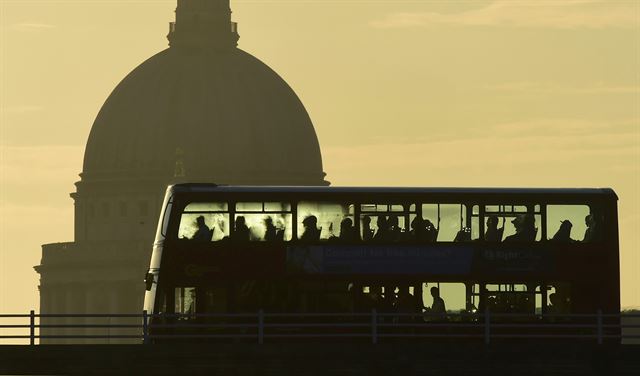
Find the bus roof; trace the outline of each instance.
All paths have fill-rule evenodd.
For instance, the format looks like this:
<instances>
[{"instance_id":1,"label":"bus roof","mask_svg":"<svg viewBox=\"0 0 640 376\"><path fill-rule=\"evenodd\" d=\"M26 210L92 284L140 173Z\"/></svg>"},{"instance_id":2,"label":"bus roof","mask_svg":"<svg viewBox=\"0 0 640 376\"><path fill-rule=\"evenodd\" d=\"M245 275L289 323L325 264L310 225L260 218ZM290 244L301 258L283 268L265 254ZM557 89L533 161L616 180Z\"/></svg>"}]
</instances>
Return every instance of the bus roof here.
<instances>
[{"instance_id":1,"label":"bus roof","mask_svg":"<svg viewBox=\"0 0 640 376\"><path fill-rule=\"evenodd\" d=\"M453 194L470 195L477 194L482 195L486 194L495 195L568 195L575 196L579 195L602 196L619 199L614 190L610 188L488 188L454 187L350 187L298 186L245 186L219 185L207 183L184 183L172 185L168 189L174 192L212 193L216 192L223 193L273 193L278 192L303 193L336 193L347 194L366 193L375 194L379 193L390 194Z\"/></svg>"}]
</instances>

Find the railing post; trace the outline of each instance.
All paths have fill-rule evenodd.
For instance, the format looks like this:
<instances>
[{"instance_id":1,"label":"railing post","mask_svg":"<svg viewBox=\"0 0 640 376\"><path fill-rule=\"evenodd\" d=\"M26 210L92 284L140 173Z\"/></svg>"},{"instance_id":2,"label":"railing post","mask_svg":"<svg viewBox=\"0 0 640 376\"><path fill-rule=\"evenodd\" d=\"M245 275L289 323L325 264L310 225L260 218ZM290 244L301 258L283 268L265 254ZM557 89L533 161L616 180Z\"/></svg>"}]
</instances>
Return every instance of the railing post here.
<instances>
[{"instance_id":1,"label":"railing post","mask_svg":"<svg viewBox=\"0 0 640 376\"><path fill-rule=\"evenodd\" d=\"M143 310L143 344L148 344L149 340L148 335L148 314L147 310Z\"/></svg>"},{"instance_id":2,"label":"railing post","mask_svg":"<svg viewBox=\"0 0 640 376\"><path fill-rule=\"evenodd\" d=\"M600 308L597 312L597 342L600 346L603 342L603 320L602 311Z\"/></svg>"},{"instance_id":3,"label":"railing post","mask_svg":"<svg viewBox=\"0 0 640 376\"><path fill-rule=\"evenodd\" d=\"M258 344L262 345L264 341L264 312L262 308L258 312Z\"/></svg>"},{"instance_id":4,"label":"railing post","mask_svg":"<svg viewBox=\"0 0 640 376\"><path fill-rule=\"evenodd\" d=\"M374 307L371 312L371 326L372 344L377 344L378 340L377 327L377 311Z\"/></svg>"},{"instance_id":5,"label":"railing post","mask_svg":"<svg viewBox=\"0 0 640 376\"><path fill-rule=\"evenodd\" d=\"M490 343L490 324L491 320L490 315L490 311L488 307L485 309L484 322L484 337L485 345L489 345Z\"/></svg>"},{"instance_id":6,"label":"railing post","mask_svg":"<svg viewBox=\"0 0 640 376\"><path fill-rule=\"evenodd\" d=\"M31 310L30 313L30 345L35 345L35 314L34 310Z\"/></svg>"}]
</instances>

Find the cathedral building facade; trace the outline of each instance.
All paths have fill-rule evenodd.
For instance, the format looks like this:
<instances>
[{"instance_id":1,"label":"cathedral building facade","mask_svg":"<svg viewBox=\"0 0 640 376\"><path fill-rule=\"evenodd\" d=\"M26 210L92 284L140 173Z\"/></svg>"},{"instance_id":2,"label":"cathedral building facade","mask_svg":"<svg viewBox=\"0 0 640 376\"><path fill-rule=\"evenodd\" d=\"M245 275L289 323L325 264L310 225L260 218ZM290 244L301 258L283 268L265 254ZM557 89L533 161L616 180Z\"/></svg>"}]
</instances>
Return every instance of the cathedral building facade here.
<instances>
[{"instance_id":1,"label":"cathedral building facade","mask_svg":"<svg viewBox=\"0 0 640 376\"><path fill-rule=\"evenodd\" d=\"M170 47L146 60L120 82L103 105L92 127L86 147L81 178L71 196L75 203L74 242L43 245L41 264L35 267L40 276L40 313L138 313L142 310L144 291L144 276L148 266L157 219L166 186L176 182L193 182L244 185L326 185L319 144L311 119L298 97L282 78L261 61L236 47L239 38L237 24L232 22L229 0L178 0L175 22L170 23L168 38ZM61 331L43 330L41 334L55 335Z\"/></svg>"}]
</instances>

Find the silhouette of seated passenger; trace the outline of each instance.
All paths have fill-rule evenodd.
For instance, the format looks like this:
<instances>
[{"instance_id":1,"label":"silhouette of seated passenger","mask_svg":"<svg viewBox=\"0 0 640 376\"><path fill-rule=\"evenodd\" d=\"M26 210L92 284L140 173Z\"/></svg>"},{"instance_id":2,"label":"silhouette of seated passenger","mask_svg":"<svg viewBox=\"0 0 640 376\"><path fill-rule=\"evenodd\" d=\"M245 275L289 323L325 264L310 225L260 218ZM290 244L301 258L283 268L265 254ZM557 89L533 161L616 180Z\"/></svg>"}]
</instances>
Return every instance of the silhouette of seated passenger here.
<instances>
[{"instance_id":1,"label":"silhouette of seated passenger","mask_svg":"<svg viewBox=\"0 0 640 376\"><path fill-rule=\"evenodd\" d=\"M504 242L531 242L535 241L537 230L535 226L535 218L530 214L520 214L513 219L512 222L515 228L516 233L505 238Z\"/></svg>"},{"instance_id":2,"label":"silhouette of seated passenger","mask_svg":"<svg viewBox=\"0 0 640 376\"><path fill-rule=\"evenodd\" d=\"M411 221L410 225L409 238L415 241L424 241L426 237L426 233L425 222L423 218L417 216Z\"/></svg>"},{"instance_id":3,"label":"silhouette of seated passenger","mask_svg":"<svg viewBox=\"0 0 640 376\"><path fill-rule=\"evenodd\" d=\"M503 237L504 229L504 217L503 220L502 228L498 228L498 218L495 216L489 216L486 223L487 225L487 229L485 233L484 240L488 242L501 242Z\"/></svg>"},{"instance_id":4,"label":"silhouette of seated passenger","mask_svg":"<svg viewBox=\"0 0 640 376\"><path fill-rule=\"evenodd\" d=\"M191 289L189 293L189 297L190 299L188 305L185 310L184 312L184 316L179 319L186 320L190 320L195 319L197 313L196 308L197 310L196 303L196 293L195 289Z\"/></svg>"},{"instance_id":5,"label":"silhouette of seated passenger","mask_svg":"<svg viewBox=\"0 0 640 376\"><path fill-rule=\"evenodd\" d=\"M389 223L387 222L387 218L383 215L378 215L376 224L378 228L373 238L376 241L385 241L390 239Z\"/></svg>"},{"instance_id":6,"label":"silhouette of seated passenger","mask_svg":"<svg viewBox=\"0 0 640 376\"><path fill-rule=\"evenodd\" d=\"M471 241L471 228L467 227L463 227L462 229L458 231L454 239L454 242L467 242Z\"/></svg>"},{"instance_id":7,"label":"silhouette of seated passenger","mask_svg":"<svg viewBox=\"0 0 640 376\"><path fill-rule=\"evenodd\" d=\"M304 231L300 239L306 242L316 242L320 240L321 228L317 228L317 219L314 215L310 215L304 218L303 222Z\"/></svg>"},{"instance_id":8,"label":"silhouette of seated passenger","mask_svg":"<svg viewBox=\"0 0 640 376\"><path fill-rule=\"evenodd\" d=\"M549 298L549 303L550 303L547 307L547 313L552 315L564 313L562 307L561 302L556 293L551 293L548 298Z\"/></svg>"},{"instance_id":9,"label":"silhouette of seated passenger","mask_svg":"<svg viewBox=\"0 0 640 376\"><path fill-rule=\"evenodd\" d=\"M358 238L355 231L355 227L353 225L353 221L349 218L344 218L341 222L340 226L340 230L339 239L347 242L354 241Z\"/></svg>"},{"instance_id":10,"label":"silhouette of seated passenger","mask_svg":"<svg viewBox=\"0 0 640 376\"><path fill-rule=\"evenodd\" d=\"M371 227L371 220L370 216L366 215L362 217L362 225L363 241L370 241L373 239L374 235L374 231Z\"/></svg>"},{"instance_id":11,"label":"silhouette of seated passenger","mask_svg":"<svg viewBox=\"0 0 640 376\"><path fill-rule=\"evenodd\" d=\"M200 242L211 241L213 233L213 230L206 225L204 216L200 216L196 218L197 230L191 239Z\"/></svg>"},{"instance_id":12,"label":"silhouette of seated passenger","mask_svg":"<svg viewBox=\"0 0 640 376\"><path fill-rule=\"evenodd\" d=\"M428 242L436 242L438 237L439 232L439 228L438 228L428 219L424 220L424 225L426 236L425 240Z\"/></svg>"},{"instance_id":13,"label":"silhouette of seated passenger","mask_svg":"<svg viewBox=\"0 0 640 376\"><path fill-rule=\"evenodd\" d=\"M267 241L275 241L277 237L277 229L275 225L273 223L273 219L270 217L272 216L268 216L264 218L264 223L265 229L264 240Z\"/></svg>"},{"instance_id":14,"label":"silhouette of seated passenger","mask_svg":"<svg viewBox=\"0 0 640 376\"><path fill-rule=\"evenodd\" d=\"M237 216L235 222L235 229L233 234L232 239L236 241L242 241L242 242L250 240L250 231L247 225L246 226L246 221L244 216Z\"/></svg>"},{"instance_id":15,"label":"silhouette of seated passenger","mask_svg":"<svg viewBox=\"0 0 640 376\"><path fill-rule=\"evenodd\" d=\"M571 243L576 242L570 237L572 228L572 223L568 220L563 220L558 230L552 239L553 242L564 243Z\"/></svg>"},{"instance_id":16,"label":"silhouette of seated passenger","mask_svg":"<svg viewBox=\"0 0 640 376\"><path fill-rule=\"evenodd\" d=\"M393 214L388 217L387 223L388 229L388 239L386 240L393 241L397 241L401 240L403 230L399 225L399 220L397 215Z\"/></svg>"},{"instance_id":17,"label":"silhouette of seated passenger","mask_svg":"<svg viewBox=\"0 0 640 376\"><path fill-rule=\"evenodd\" d=\"M382 286L378 285L371 285L368 295L367 293L363 302L363 306L364 312L370 312L372 308L380 311L383 305L383 301Z\"/></svg>"},{"instance_id":18,"label":"silhouette of seated passenger","mask_svg":"<svg viewBox=\"0 0 640 376\"><path fill-rule=\"evenodd\" d=\"M396 299L394 303L394 312L401 314L413 314L417 313L416 309L417 307L416 300L413 294L411 294L408 285L402 285L398 287L398 293ZM413 317L402 316L397 318L393 321L402 322L409 322L413 320Z\"/></svg>"},{"instance_id":19,"label":"silhouette of seated passenger","mask_svg":"<svg viewBox=\"0 0 640 376\"><path fill-rule=\"evenodd\" d=\"M587 226L582 242L591 242L599 240L599 233L600 227L596 220L596 215L590 214L585 217L585 225Z\"/></svg>"}]
</instances>

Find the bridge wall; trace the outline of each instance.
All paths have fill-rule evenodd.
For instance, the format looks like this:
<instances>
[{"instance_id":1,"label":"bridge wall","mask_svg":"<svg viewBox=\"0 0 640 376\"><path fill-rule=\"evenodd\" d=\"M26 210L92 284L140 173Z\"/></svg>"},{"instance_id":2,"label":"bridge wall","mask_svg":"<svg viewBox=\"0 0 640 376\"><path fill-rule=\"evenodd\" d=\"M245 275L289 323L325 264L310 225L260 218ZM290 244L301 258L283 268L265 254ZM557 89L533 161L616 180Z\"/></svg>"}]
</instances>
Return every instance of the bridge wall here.
<instances>
[{"instance_id":1,"label":"bridge wall","mask_svg":"<svg viewBox=\"0 0 640 376\"><path fill-rule=\"evenodd\" d=\"M449 343L430 344L414 343L363 344L323 343L275 344L255 345L246 344L224 345L202 344L146 345L62 345L22 346L0 346L0 374L143 374L166 375L189 374L216 374L228 376L289 375L450 375L470 374L565 375L640 375L640 346L601 346L566 343L545 344L541 343L499 344L492 345Z\"/></svg>"}]
</instances>

